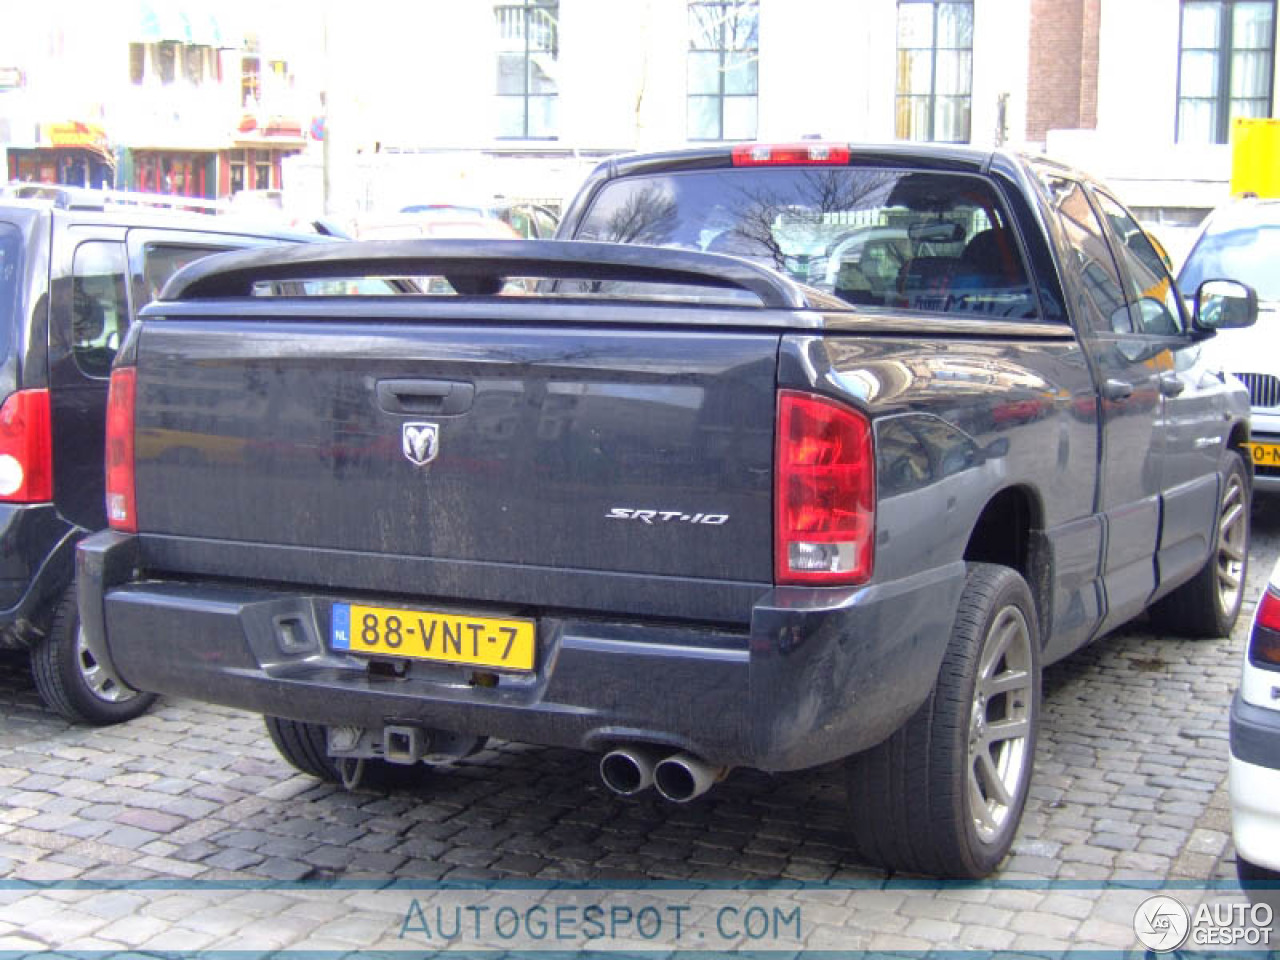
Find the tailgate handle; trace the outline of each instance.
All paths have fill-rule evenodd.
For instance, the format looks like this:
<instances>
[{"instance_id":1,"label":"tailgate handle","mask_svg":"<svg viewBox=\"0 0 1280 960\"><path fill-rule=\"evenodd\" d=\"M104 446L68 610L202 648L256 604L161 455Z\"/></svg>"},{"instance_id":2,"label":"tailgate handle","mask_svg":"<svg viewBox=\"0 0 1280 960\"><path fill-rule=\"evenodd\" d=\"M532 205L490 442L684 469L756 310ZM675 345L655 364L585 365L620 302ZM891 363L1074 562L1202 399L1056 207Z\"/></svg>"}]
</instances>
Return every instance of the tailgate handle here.
<instances>
[{"instance_id":1,"label":"tailgate handle","mask_svg":"<svg viewBox=\"0 0 1280 960\"><path fill-rule=\"evenodd\" d=\"M377 381L376 392L379 406L385 411L395 414L449 416L465 413L471 407L475 390L474 384L460 381L403 379Z\"/></svg>"}]
</instances>

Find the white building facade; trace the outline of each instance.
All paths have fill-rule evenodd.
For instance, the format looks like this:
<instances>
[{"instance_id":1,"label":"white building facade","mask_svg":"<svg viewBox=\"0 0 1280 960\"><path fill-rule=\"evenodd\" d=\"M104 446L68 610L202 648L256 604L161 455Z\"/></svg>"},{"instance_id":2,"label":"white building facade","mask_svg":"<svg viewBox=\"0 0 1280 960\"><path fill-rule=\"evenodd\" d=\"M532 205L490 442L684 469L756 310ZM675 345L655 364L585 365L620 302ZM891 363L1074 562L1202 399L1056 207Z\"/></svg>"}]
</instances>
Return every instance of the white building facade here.
<instances>
[{"instance_id":1,"label":"white building facade","mask_svg":"<svg viewBox=\"0 0 1280 960\"><path fill-rule=\"evenodd\" d=\"M218 152L218 193L278 184L280 172L263 179L253 166L257 142L299 131L271 126L278 112L302 123L306 153L284 163L283 180L297 207L347 214L496 194L559 203L601 157L618 152L747 139L789 141L807 137L864 142L921 139L1044 150L1110 180L1126 201L1155 221L1189 222L1225 198L1231 170L1230 123L1232 116L1275 116L1276 0L452 0L302 0L260 5L241 0L130 1L131 17L80 0L53 0L0 36L0 83L25 66L24 100L0 89L0 132L29 137L30 119L11 115L21 102L43 117L101 123L113 145ZM187 32L186 57L197 35L216 34L204 56L205 83L166 82L160 45L138 53L138 46L171 43L175 23ZM248 110L249 62L256 61L267 106ZM231 170L238 149L245 169Z\"/></svg>"}]
</instances>

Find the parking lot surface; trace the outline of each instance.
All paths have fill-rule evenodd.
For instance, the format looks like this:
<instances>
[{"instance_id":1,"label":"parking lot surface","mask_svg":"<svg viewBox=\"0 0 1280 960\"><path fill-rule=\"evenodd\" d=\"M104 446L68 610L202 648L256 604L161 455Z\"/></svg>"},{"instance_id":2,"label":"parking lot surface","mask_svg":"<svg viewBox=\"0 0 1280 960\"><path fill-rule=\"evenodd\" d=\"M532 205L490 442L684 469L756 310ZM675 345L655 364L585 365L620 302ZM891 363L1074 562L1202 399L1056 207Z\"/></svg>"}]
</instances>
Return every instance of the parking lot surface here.
<instances>
[{"instance_id":1,"label":"parking lot surface","mask_svg":"<svg viewBox=\"0 0 1280 960\"><path fill-rule=\"evenodd\" d=\"M612 891L667 889L666 896L705 905L741 881L776 887L768 895L804 906L803 948L927 950L938 947L1055 951L1074 946L1132 947L1135 897L1161 886L1182 889L1189 903L1204 896L1203 884L1230 873L1226 716L1252 606L1280 550L1280 503L1257 506L1245 611L1231 639L1198 642L1151 634L1140 621L1045 671L1043 721L1032 792L1014 852L991 883L944 887L889 878L856 862L843 840L844 800L839 767L777 777L740 770L699 800L679 807L649 796L619 800L600 785L592 754L500 742L408 792L347 791L297 774L278 758L257 716L188 701L162 701L150 715L106 730L70 727L40 706L23 657L0 657L0 878L0 950L287 948L354 950L372 946L422 949L405 931L405 896L372 894L387 883L487 885L488 880L545 891L564 881L579 892L598 883Z\"/></svg>"}]
</instances>

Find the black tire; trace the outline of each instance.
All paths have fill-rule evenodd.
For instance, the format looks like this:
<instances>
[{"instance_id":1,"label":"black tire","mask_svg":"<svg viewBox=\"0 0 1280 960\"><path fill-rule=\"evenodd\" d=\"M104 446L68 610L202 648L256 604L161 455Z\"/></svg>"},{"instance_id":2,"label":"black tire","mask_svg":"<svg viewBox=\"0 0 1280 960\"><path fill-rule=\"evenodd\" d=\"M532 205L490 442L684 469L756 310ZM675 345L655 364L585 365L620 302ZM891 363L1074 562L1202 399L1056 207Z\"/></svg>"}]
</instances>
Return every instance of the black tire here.
<instances>
[{"instance_id":1,"label":"black tire","mask_svg":"<svg viewBox=\"0 0 1280 960\"><path fill-rule=\"evenodd\" d=\"M888 869L942 877L977 878L991 874L1011 847L1026 801L1034 759L1040 704L1040 643L1034 603L1024 579L1012 569L990 564L970 564L948 647L933 692L910 720L884 743L846 761L851 824L856 851L862 860ZM992 723L1007 722L995 737Z\"/></svg>"},{"instance_id":2,"label":"black tire","mask_svg":"<svg viewBox=\"0 0 1280 960\"><path fill-rule=\"evenodd\" d=\"M343 779L336 760L327 754L327 729L322 725L269 716L265 716L264 721L271 740L282 757L300 772L327 782L341 783ZM381 789L412 788L421 785L432 772L426 764L401 765L375 759L365 761L359 786Z\"/></svg>"},{"instance_id":3,"label":"black tire","mask_svg":"<svg viewBox=\"0 0 1280 960\"><path fill-rule=\"evenodd\" d=\"M1150 608L1149 617L1153 626L1161 632L1196 638L1212 638L1228 636L1241 610L1247 571L1250 536L1251 484L1249 473L1239 453L1229 450L1224 453L1222 468L1223 483L1215 525L1215 545L1201 570L1190 580L1159 600Z\"/></svg>"},{"instance_id":4,"label":"black tire","mask_svg":"<svg viewBox=\"0 0 1280 960\"><path fill-rule=\"evenodd\" d=\"M45 704L71 722L103 726L129 721L147 711L156 700L156 695L132 690L106 678L82 640L74 584L67 589L56 608L49 633L32 648L30 658L36 687Z\"/></svg>"},{"instance_id":5,"label":"black tire","mask_svg":"<svg viewBox=\"0 0 1280 960\"><path fill-rule=\"evenodd\" d=\"M1252 903L1265 903L1271 908L1273 919L1271 929L1280 932L1280 872L1260 866L1244 859L1237 852L1236 857L1237 875L1240 885Z\"/></svg>"}]
</instances>

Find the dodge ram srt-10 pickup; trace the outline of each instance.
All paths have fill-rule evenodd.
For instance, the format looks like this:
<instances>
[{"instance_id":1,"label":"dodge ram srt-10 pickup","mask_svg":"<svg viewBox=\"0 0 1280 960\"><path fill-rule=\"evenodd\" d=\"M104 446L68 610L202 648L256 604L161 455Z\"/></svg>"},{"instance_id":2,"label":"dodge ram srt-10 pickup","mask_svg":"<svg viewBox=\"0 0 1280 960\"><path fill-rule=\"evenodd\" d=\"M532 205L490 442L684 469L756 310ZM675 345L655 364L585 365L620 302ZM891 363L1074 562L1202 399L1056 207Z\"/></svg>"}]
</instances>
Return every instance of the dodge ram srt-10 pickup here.
<instances>
[{"instance_id":1,"label":"dodge ram srt-10 pickup","mask_svg":"<svg viewBox=\"0 0 1280 960\"><path fill-rule=\"evenodd\" d=\"M569 206L556 241L397 241L229 253L184 267L127 335L112 370L106 467L109 528L79 546L80 608L89 649L131 689L190 697L260 712L280 753L301 771L336 781L420 771L464 757L490 736L597 752L604 783L622 795L654 788L672 802L692 801L735 766L783 772L844 762L852 842L863 859L895 869L966 878L991 873L1010 847L1029 790L1045 666L1147 610L1157 629L1205 636L1228 632L1239 611L1249 538L1248 395L1198 363L1197 345L1220 328L1252 324L1257 301L1243 285L1210 280L1184 304L1157 249L1109 190L1070 169L1008 153L912 145L872 148L816 143L719 147L607 160ZM430 296L281 296L298 280L425 276Z\"/></svg>"}]
</instances>

